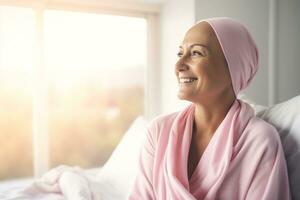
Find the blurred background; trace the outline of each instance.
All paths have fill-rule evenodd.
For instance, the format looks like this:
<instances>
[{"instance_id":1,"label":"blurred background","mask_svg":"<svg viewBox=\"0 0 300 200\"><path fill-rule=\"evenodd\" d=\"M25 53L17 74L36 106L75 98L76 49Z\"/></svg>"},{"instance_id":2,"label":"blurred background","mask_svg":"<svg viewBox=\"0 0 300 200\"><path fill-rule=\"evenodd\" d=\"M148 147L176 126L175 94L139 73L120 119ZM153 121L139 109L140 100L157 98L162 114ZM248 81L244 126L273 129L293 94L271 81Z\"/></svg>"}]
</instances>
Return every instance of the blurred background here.
<instances>
[{"instance_id":1,"label":"blurred background","mask_svg":"<svg viewBox=\"0 0 300 200\"><path fill-rule=\"evenodd\" d=\"M250 87L242 93L258 104L269 106L289 99L300 94L300 38L300 0L262 0L244 1L232 0L222 1L184 0L9 0L0 0L0 181L26 177L39 176L49 169L62 164L79 166L85 169L99 167L105 163L126 131L138 116L143 116L149 120L158 115L175 111L184 107L188 103L177 99L177 85L174 73L174 66L177 59L176 53L187 29L199 20L210 17L219 16L233 17L245 24L254 37L260 51L260 69Z\"/></svg>"}]
</instances>

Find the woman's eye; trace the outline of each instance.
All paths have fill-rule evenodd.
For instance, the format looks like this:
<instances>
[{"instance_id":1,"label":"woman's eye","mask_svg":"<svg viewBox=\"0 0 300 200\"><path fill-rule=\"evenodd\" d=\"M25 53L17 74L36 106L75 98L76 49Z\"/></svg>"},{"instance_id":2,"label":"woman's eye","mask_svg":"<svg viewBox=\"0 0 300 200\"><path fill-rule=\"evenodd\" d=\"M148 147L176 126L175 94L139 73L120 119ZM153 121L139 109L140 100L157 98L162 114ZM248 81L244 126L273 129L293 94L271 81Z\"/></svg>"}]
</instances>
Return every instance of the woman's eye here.
<instances>
[{"instance_id":1,"label":"woman's eye","mask_svg":"<svg viewBox=\"0 0 300 200\"><path fill-rule=\"evenodd\" d=\"M180 57L184 54L182 52L178 52L177 55L179 57Z\"/></svg>"},{"instance_id":2,"label":"woman's eye","mask_svg":"<svg viewBox=\"0 0 300 200\"><path fill-rule=\"evenodd\" d=\"M192 55L195 56L203 56L203 54L201 52L197 51L192 51Z\"/></svg>"}]
</instances>

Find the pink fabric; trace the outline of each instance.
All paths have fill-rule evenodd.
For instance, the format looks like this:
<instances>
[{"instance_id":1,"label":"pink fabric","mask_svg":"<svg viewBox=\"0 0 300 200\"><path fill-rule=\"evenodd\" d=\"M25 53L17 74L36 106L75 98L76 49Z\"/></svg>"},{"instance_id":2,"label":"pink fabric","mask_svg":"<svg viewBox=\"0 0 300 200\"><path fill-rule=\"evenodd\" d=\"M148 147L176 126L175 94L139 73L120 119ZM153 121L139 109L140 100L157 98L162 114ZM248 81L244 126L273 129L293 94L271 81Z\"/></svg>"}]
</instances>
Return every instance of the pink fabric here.
<instances>
[{"instance_id":1,"label":"pink fabric","mask_svg":"<svg viewBox=\"0 0 300 200\"><path fill-rule=\"evenodd\" d=\"M230 109L225 118L217 129L201 158L190 180L188 179L187 168L189 149L192 136L192 131L194 116L194 105L192 104L183 111L162 117L160 117L153 121L148 130L146 143L140 155L140 167L135 184L128 200L196 200L213 200L217 199L226 200L286 200L290 199L289 185L285 160L279 136L275 128L258 118L254 117L253 110L249 105L237 99Z\"/></svg>"},{"instance_id":2,"label":"pink fabric","mask_svg":"<svg viewBox=\"0 0 300 200\"><path fill-rule=\"evenodd\" d=\"M253 39L248 31L242 24L235 20L230 18L224 17L216 17L202 20L197 23L204 21L209 23L213 29L217 37L222 49L227 62L231 77L233 88L236 95L243 89L247 87L253 78L256 73L258 69L258 63L259 55L257 47Z\"/></svg>"}]
</instances>

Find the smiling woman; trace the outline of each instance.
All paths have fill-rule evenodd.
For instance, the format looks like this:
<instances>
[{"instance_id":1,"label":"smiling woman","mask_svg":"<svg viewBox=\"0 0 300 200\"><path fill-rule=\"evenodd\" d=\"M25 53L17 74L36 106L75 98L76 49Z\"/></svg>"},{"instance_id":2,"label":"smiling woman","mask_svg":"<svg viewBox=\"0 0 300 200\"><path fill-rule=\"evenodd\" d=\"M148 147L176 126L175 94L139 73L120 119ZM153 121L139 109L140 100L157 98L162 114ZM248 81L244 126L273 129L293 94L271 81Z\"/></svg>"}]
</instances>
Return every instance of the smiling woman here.
<instances>
[{"instance_id":1,"label":"smiling woman","mask_svg":"<svg viewBox=\"0 0 300 200\"><path fill-rule=\"evenodd\" d=\"M180 48L179 57L175 70L179 85L178 97L191 102L187 107L180 111L158 117L149 125L145 144L141 151L138 174L128 200L177 199L193 200L224 199L247 200L260 199L289 200L290 196L287 168L280 138L275 128L271 125L255 116L253 108L245 102L237 98L239 92L247 87L255 75L258 69L258 50L255 43L246 27L235 19L223 17L205 19L197 23L187 31Z\"/></svg>"}]
</instances>

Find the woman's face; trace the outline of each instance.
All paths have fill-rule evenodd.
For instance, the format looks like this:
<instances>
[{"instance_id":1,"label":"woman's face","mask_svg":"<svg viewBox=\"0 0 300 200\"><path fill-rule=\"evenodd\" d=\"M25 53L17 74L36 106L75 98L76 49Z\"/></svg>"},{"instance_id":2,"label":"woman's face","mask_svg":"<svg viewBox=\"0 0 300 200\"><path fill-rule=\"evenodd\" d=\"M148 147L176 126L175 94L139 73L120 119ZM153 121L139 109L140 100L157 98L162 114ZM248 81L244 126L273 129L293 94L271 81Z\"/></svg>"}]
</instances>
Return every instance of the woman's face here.
<instances>
[{"instance_id":1,"label":"woman's face","mask_svg":"<svg viewBox=\"0 0 300 200\"><path fill-rule=\"evenodd\" d=\"M191 101L195 103L220 97L232 89L230 74L227 65L225 58L220 45L214 32L210 25L206 22L201 22L193 27L187 32L178 52L178 56L179 58L176 64L175 73L177 77L179 86L178 98Z\"/></svg>"}]
</instances>

